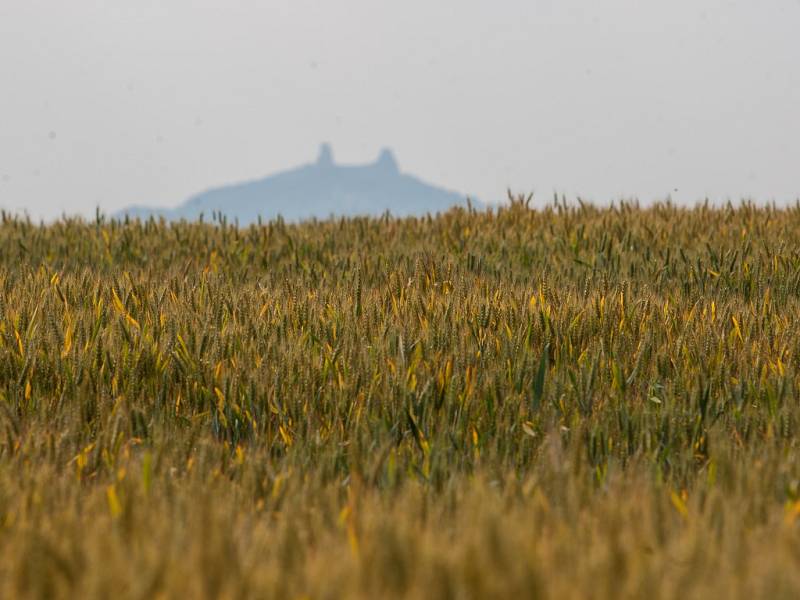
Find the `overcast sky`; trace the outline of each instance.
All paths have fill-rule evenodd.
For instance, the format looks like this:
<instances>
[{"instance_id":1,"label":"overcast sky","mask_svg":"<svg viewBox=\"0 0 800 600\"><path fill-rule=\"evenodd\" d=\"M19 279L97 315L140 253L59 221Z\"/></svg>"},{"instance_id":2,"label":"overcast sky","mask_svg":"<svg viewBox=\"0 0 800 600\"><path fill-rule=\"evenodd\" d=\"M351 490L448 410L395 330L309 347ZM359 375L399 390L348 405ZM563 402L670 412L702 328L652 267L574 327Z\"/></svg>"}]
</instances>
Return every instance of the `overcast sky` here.
<instances>
[{"instance_id":1,"label":"overcast sky","mask_svg":"<svg viewBox=\"0 0 800 600\"><path fill-rule=\"evenodd\" d=\"M288 0L282 1L128 0L0 0L0 206L48 218L64 212L91 215L97 205L109 212L134 203L171 206L210 186L251 179L314 160L320 142L331 141L337 162L371 162L383 146L394 148L401 169L438 184L493 202L504 197L507 186L549 200L554 190L602 203L627 196L647 201L671 196L679 201L756 199L795 202L800 193L800 0L402 0Z\"/></svg>"}]
</instances>

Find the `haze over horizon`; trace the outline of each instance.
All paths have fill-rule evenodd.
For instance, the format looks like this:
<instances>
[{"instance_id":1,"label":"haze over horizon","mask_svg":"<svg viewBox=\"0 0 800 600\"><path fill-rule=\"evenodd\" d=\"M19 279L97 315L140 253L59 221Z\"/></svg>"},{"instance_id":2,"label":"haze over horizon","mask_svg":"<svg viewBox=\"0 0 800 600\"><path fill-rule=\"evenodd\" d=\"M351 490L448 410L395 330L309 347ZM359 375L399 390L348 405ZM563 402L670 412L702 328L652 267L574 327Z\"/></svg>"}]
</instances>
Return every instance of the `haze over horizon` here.
<instances>
[{"instance_id":1,"label":"haze over horizon","mask_svg":"<svg viewBox=\"0 0 800 600\"><path fill-rule=\"evenodd\" d=\"M396 217L419 216L444 212L455 206L468 206L468 195L432 185L402 171L391 149L385 148L375 160L364 164L342 164L336 161L332 146L326 143L321 145L316 160L266 177L210 189L195 195L177 207L171 209L149 206L130 206L112 216L119 217L164 217L169 220L197 220L204 216L225 215L230 222L246 225L275 219L280 216L291 223L315 218L369 216L380 217L388 213ZM481 205L481 201L473 196L470 200L475 208Z\"/></svg>"},{"instance_id":2,"label":"haze over horizon","mask_svg":"<svg viewBox=\"0 0 800 600\"><path fill-rule=\"evenodd\" d=\"M255 179L309 162L321 142L332 142L340 164L371 162L383 146L394 149L404 170L432 183L492 202L504 199L506 189L535 193L542 203L555 191L597 202L636 197L646 202L671 196L679 202L751 198L782 203L800 199L800 52L795 39L800 23L799 0L682 0L661 4L621 0L508 0L500 4L472 1L382 3L354 0L320 4L309 0L212 2L205 0L161 2L3 0L0 13L0 207L50 219L63 213L91 215L97 206L109 214L136 203L172 207L211 187Z\"/></svg>"}]
</instances>

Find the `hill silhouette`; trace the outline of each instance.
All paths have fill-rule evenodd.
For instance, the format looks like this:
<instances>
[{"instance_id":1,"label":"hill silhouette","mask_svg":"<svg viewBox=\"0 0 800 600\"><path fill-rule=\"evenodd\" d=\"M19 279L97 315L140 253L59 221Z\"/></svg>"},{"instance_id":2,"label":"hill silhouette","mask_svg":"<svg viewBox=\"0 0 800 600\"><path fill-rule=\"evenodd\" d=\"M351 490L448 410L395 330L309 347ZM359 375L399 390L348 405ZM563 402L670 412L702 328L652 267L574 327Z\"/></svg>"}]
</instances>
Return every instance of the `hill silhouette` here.
<instances>
[{"instance_id":1,"label":"hill silhouette","mask_svg":"<svg viewBox=\"0 0 800 600\"><path fill-rule=\"evenodd\" d=\"M340 165L335 163L330 145L323 143L316 162L250 182L229 185L209 190L192 197L173 210L136 206L123 210L120 214L135 217L163 216L171 220L197 220L202 213L208 218L214 213L220 213L242 225L254 222L260 217L266 220L281 216L288 221L295 221L333 216L379 216L387 212L400 217L440 212L457 205L466 205L466 196L428 184L413 176L401 172L392 152L385 148L375 162L363 165Z\"/></svg>"}]
</instances>

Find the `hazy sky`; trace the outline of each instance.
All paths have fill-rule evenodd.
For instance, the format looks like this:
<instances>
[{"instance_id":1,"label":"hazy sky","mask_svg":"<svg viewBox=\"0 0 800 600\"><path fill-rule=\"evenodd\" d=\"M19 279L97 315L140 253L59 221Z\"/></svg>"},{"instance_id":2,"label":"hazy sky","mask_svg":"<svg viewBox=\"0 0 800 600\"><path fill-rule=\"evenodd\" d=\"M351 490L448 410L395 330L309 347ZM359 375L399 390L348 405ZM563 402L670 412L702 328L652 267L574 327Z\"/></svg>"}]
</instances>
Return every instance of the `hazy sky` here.
<instances>
[{"instance_id":1,"label":"hazy sky","mask_svg":"<svg viewBox=\"0 0 800 600\"><path fill-rule=\"evenodd\" d=\"M373 161L382 146L393 147L402 169L432 182L492 201L504 197L506 188L536 192L542 201L551 199L554 190L600 202L622 197L689 201L748 197L786 202L800 197L800 0L402 0L288 0L284 1L130 0L0 0L0 205L42 217L116 209L134 203L173 205L210 186L254 178L315 159L320 142L331 141L338 162Z\"/></svg>"}]
</instances>

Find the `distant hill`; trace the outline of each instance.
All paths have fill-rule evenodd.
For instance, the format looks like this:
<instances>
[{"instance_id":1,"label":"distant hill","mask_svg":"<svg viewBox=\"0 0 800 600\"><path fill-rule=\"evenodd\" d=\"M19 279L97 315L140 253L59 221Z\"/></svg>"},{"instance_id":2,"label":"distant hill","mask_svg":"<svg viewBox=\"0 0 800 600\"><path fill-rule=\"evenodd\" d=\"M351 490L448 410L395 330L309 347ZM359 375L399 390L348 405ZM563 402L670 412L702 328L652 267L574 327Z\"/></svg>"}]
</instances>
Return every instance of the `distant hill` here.
<instances>
[{"instance_id":1,"label":"distant hill","mask_svg":"<svg viewBox=\"0 0 800 600\"><path fill-rule=\"evenodd\" d=\"M400 171L391 150L383 150L376 162L364 165L338 165L334 162L330 145L324 144L316 162L254 181L220 187L198 194L173 210L136 206L122 211L119 215L146 218L152 215L174 220L182 219L195 220L203 213L209 220L214 212L225 214L229 220L237 220L242 226L256 221L260 215L265 221L281 216L288 221L334 216L381 215L388 211L395 216L422 215L444 211L454 206L466 204L466 196L431 185Z\"/></svg>"}]
</instances>

